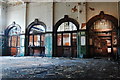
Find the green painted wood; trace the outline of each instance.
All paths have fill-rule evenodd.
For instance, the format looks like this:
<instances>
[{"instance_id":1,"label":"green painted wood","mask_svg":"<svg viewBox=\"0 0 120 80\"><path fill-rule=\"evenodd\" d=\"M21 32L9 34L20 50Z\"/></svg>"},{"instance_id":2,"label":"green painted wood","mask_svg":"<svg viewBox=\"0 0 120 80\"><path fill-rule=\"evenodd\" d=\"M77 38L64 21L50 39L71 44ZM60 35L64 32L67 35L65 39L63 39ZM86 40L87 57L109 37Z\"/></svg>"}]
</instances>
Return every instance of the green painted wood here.
<instances>
[{"instance_id":1,"label":"green painted wood","mask_svg":"<svg viewBox=\"0 0 120 80\"><path fill-rule=\"evenodd\" d=\"M86 36L85 31L81 31L83 32L79 32L78 35L78 41L77 45L78 49L77 48L78 54L78 58L83 58L86 54ZM81 38L83 35L85 38L85 45L81 45L81 41L82 43Z\"/></svg>"},{"instance_id":2,"label":"green painted wood","mask_svg":"<svg viewBox=\"0 0 120 80\"><path fill-rule=\"evenodd\" d=\"M53 53L52 49L53 51L52 46L52 34L46 34L45 37L45 51L46 57L52 57L52 51Z\"/></svg>"},{"instance_id":3,"label":"green painted wood","mask_svg":"<svg viewBox=\"0 0 120 80\"><path fill-rule=\"evenodd\" d=\"M80 32L76 33L78 34L77 37L77 48L78 58L82 58L81 49L81 44L80 46L81 42L81 40L80 42L81 38L80 40L81 36Z\"/></svg>"},{"instance_id":4,"label":"green painted wood","mask_svg":"<svg viewBox=\"0 0 120 80\"><path fill-rule=\"evenodd\" d=\"M3 41L2 36L0 36L0 56L2 56L2 51Z\"/></svg>"},{"instance_id":5,"label":"green painted wood","mask_svg":"<svg viewBox=\"0 0 120 80\"><path fill-rule=\"evenodd\" d=\"M21 35L20 38L20 52L19 56L24 56L25 54L25 47L24 42L25 44L24 40L25 42L25 35Z\"/></svg>"}]
</instances>

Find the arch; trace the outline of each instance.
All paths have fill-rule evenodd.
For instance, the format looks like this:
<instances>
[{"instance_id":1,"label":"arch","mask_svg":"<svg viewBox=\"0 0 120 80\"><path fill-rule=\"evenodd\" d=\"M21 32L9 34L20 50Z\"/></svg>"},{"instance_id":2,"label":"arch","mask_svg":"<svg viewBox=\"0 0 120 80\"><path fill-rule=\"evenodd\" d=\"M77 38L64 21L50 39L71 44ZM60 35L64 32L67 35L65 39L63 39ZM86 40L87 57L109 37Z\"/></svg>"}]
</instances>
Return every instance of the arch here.
<instances>
[{"instance_id":1,"label":"arch","mask_svg":"<svg viewBox=\"0 0 120 80\"><path fill-rule=\"evenodd\" d=\"M75 53L75 56L74 56L74 54L73 54L73 43L72 42L74 42L72 41L74 39L72 38L73 34L75 34L76 38L77 38L77 33L79 31L79 23L75 20L73 18L69 18L68 15L65 15L64 18L60 19L55 25L55 26L54 26L53 31L54 31L53 42L54 43L53 48L54 50L53 50L53 56L62 57L63 56L63 54L62 55L59 55L58 51L57 51L59 47L61 47L62 46L62 48L61 48L61 53L60 54L63 52L64 52L63 49L66 47L67 48L69 47L70 50L71 56L68 57L77 57L77 53ZM65 23L65 22L71 22L72 24L74 24L77 30L74 31L70 31L68 30L68 31L61 31L61 32L59 32L57 31L60 25L63 23ZM63 38L67 34L69 35L69 38L70 38L70 43L68 44L68 43L66 43L67 46L64 46L62 42L63 42ZM57 36L59 36L59 33L62 36L61 39L62 39L61 46L58 46L58 44L57 44L58 42L57 41L59 41L57 40ZM75 50L76 50L76 52L77 52L77 47L76 46L74 48L76 48ZM76 42L77 42L77 39L76 39ZM69 44L71 44L70 46ZM68 45L69 45L69 46ZM59 52L60 52L60 51Z\"/></svg>"},{"instance_id":2,"label":"arch","mask_svg":"<svg viewBox=\"0 0 120 80\"><path fill-rule=\"evenodd\" d=\"M75 19L67 17L69 16L67 15L65 15L64 18L61 19L55 24L54 29L53 31L56 32L60 25L65 22L72 22L74 25L75 23L75 25L77 29L78 32L79 28L79 24Z\"/></svg>"},{"instance_id":3,"label":"arch","mask_svg":"<svg viewBox=\"0 0 120 80\"><path fill-rule=\"evenodd\" d=\"M40 40L40 45L38 46L34 45L34 42L35 41L32 41L33 45L30 45L29 40L30 42L30 36L33 36L32 39L34 40L34 35L35 36L37 37L38 36L41 38L41 36L45 34L46 30L46 25L42 22L37 19L36 19L31 23L30 23L26 29L26 35L25 39L26 37L25 41L26 39L25 51L25 55L28 55L26 56L30 55L30 51L31 47L33 50L32 54L34 55L34 50L41 50L42 48L45 49L45 46L41 46L41 39ZM34 31L31 35L30 32L33 28L34 29L39 30L40 32L41 33L34 33ZM34 26L36 26L40 25L43 27L45 31L43 32L41 32L40 30L42 30Z\"/></svg>"},{"instance_id":4,"label":"arch","mask_svg":"<svg viewBox=\"0 0 120 80\"><path fill-rule=\"evenodd\" d=\"M118 19L117 19L113 16L108 14L104 14L103 10L102 12L101 10L100 14L93 17L88 21L86 25L87 25L87 30L92 26L95 21L102 19L110 20L113 24L114 22L114 26L117 27L118 27Z\"/></svg>"},{"instance_id":5,"label":"arch","mask_svg":"<svg viewBox=\"0 0 120 80\"><path fill-rule=\"evenodd\" d=\"M30 23L26 29L27 35L28 35L32 27L34 27L36 25L40 25L44 27L46 31L46 25L42 22L37 19L36 19L31 23Z\"/></svg>"},{"instance_id":6,"label":"arch","mask_svg":"<svg viewBox=\"0 0 120 80\"><path fill-rule=\"evenodd\" d=\"M6 36L5 40L6 38L5 43L5 49L7 49L7 52L6 50L5 55L10 56L11 54L11 56L15 55L16 56L20 54L20 50L19 52L20 48L20 39L21 29L20 25L19 25L14 22L6 28L5 33L5 38ZM10 34L10 32L11 32L11 33ZM3 55L4 55L4 54L3 53Z\"/></svg>"},{"instance_id":7,"label":"arch","mask_svg":"<svg viewBox=\"0 0 120 80\"><path fill-rule=\"evenodd\" d=\"M21 33L21 26L17 24L14 22L12 24L7 27L5 31L5 35L9 35L10 30L14 28L15 27L19 29Z\"/></svg>"},{"instance_id":8,"label":"arch","mask_svg":"<svg viewBox=\"0 0 120 80\"><path fill-rule=\"evenodd\" d=\"M94 55L94 53L98 53L96 54L101 53L99 54L103 53L108 55L110 54L110 56L115 58L116 54L117 56L117 50L116 52L113 48L117 49L115 48L117 48L117 43L116 45L114 44L113 44L117 38L118 35L117 34L118 30L117 32L118 26L118 19L117 19L113 16L108 14L104 14L103 10L102 12L101 10L100 14L93 17L87 22L87 51L89 52L88 57L91 57L90 54ZM110 31L110 29L100 30L99 31L94 29L92 30L91 31L91 27L95 24L93 23L99 20L107 20L111 22L114 27L113 29L112 27ZM100 46L96 46L95 47L96 41L98 45L100 42ZM108 47L108 41L110 45ZM103 47L101 47L102 44ZM108 36L109 34L109 38Z\"/></svg>"}]
</instances>

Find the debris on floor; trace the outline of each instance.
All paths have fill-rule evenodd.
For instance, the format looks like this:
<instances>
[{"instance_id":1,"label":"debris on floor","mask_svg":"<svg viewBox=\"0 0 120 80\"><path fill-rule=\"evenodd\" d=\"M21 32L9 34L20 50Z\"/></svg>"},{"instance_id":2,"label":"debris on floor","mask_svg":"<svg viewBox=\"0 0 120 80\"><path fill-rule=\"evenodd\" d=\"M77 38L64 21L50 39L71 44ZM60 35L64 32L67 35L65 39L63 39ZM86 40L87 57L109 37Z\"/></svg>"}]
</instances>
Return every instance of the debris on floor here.
<instances>
[{"instance_id":1,"label":"debris on floor","mask_svg":"<svg viewBox=\"0 0 120 80\"><path fill-rule=\"evenodd\" d=\"M120 79L120 64L114 61L111 61L107 59L84 59L74 58L74 59L59 57L61 58L50 57L52 58L45 57L41 58L43 57L1 57L1 61L0 65L3 67L0 67L0 71L1 69L2 71L2 78L30 78L28 79L37 78L74 78L93 79L112 79L110 78Z\"/></svg>"}]
</instances>

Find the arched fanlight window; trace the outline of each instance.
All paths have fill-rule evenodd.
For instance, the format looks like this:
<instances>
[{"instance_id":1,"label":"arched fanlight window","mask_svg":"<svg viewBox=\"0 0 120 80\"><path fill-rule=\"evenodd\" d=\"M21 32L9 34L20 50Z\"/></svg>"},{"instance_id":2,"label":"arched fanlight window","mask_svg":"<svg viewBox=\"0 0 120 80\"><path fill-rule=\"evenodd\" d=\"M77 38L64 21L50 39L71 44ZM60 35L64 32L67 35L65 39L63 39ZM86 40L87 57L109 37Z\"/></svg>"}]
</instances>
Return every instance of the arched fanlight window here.
<instances>
[{"instance_id":1,"label":"arched fanlight window","mask_svg":"<svg viewBox=\"0 0 120 80\"><path fill-rule=\"evenodd\" d=\"M26 31L27 35L26 33L27 37L27 40L26 38L27 42L26 49L27 51L25 52L29 54L25 54L28 55L41 56L45 56L45 39L46 25L42 22L41 22L37 19L36 18L34 22L33 22L27 27Z\"/></svg>"},{"instance_id":2,"label":"arched fanlight window","mask_svg":"<svg viewBox=\"0 0 120 80\"><path fill-rule=\"evenodd\" d=\"M21 33L21 29L20 25L19 25L14 22L10 25L9 25L5 32L6 35L19 35Z\"/></svg>"},{"instance_id":3,"label":"arched fanlight window","mask_svg":"<svg viewBox=\"0 0 120 80\"><path fill-rule=\"evenodd\" d=\"M77 34L79 27L79 25L77 21L71 18L69 18L66 14L65 16L62 20L61 18L55 25L54 30L55 37L54 35L54 51L55 51L53 56L64 57L77 57Z\"/></svg>"},{"instance_id":4,"label":"arched fanlight window","mask_svg":"<svg viewBox=\"0 0 120 80\"><path fill-rule=\"evenodd\" d=\"M88 41L88 49L89 53L88 56L93 57L107 57L112 55L113 58L117 53L117 34L118 20L114 17L112 15L104 14L104 13L102 10L100 14L95 16L88 21L87 25L88 39L87 37Z\"/></svg>"},{"instance_id":5,"label":"arched fanlight window","mask_svg":"<svg viewBox=\"0 0 120 80\"><path fill-rule=\"evenodd\" d=\"M96 29L110 29L114 28L113 23L111 21L103 19L102 19L95 21L93 25L93 28Z\"/></svg>"},{"instance_id":6,"label":"arched fanlight window","mask_svg":"<svg viewBox=\"0 0 120 80\"><path fill-rule=\"evenodd\" d=\"M64 31L73 31L77 30L76 26L71 22L65 22L61 24L58 29L57 32Z\"/></svg>"},{"instance_id":7,"label":"arched fanlight window","mask_svg":"<svg viewBox=\"0 0 120 80\"><path fill-rule=\"evenodd\" d=\"M32 27L30 31L30 34L43 33L45 33L45 27L41 25L36 25Z\"/></svg>"},{"instance_id":8,"label":"arched fanlight window","mask_svg":"<svg viewBox=\"0 0 120 80\"><path fill-rule=\"evenodd\" d=\"M8 26L8 28L5 30L5 34L7 36L8 47L7 47L8 48L8 53L10 53L10 55L19 55L20 54L20 34L21 34L21 27L17 24L14 22L12 24ZM7 46L7 45L6 46Z\"/></svg>"}]
</instances>

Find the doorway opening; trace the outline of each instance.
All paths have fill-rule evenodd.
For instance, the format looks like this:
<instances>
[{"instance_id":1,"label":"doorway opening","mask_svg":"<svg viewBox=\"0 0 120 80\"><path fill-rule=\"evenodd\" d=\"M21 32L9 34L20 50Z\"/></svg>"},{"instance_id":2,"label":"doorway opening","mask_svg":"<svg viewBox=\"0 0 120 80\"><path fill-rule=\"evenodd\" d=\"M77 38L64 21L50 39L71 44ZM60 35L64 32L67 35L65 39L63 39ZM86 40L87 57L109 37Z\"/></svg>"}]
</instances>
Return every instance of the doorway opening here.
<instances>
[{"instance_id":1,"label":"doorway opening","mask_svg":"<svg viewBox=\"0 0 120 80\"><path fill-rule=\"evenodd\" d=\"M99 15L95 16L88 21L87 25L88 41L87 40L88 44L88 49L89 53L88 56L91 57L114 57L114 59L117 55L118 53L118 34L117 36L118 32L117 34L118 20L116 18L111 15L105 14L104 13L102 10Z\"/></svg>"},{"instance_id":2,"label":"doorway opening","mask_svg":"<svg viewBox=\"0 0 120 80\"><path fill-rule=\"evenodd\" d=\"M7 52L6 50L8 56L12 55L10 56L16 56L20 54L20 41L21 27L19 25L14 22L12 24L8 26L9 27L5 30L6 42L6 48Z\"/></svg>"},{"instance_id":3,"label":"doorway opening","mask_svg":"<svg viewBox=\"0 0 120 80\"><path fill-rule=\"evenodd\" d=\"M54 55L52 56L59 57L77 57L77 41L78 43L77 38L79 27L79 25L77 21L71 18L69 18L66 14L64 18L59 20L55 25L54 30Z\"/></svg>"},{"instance_id":4,"label":"doorway opening","mask_svg":"<svg viewBox=\"0 0 120 80\"><path fill-rule=\"evenodd\" d=\"M33 56L43 56L44 58L45 54L45 39L46 25L42 22L41 22L37 19L36 18L34 22L33 22L27 27L26 32L26 40L27 44L26 45L26 50L25 48L26 52L26 55Z\"/></svg>"}]
</instances>

